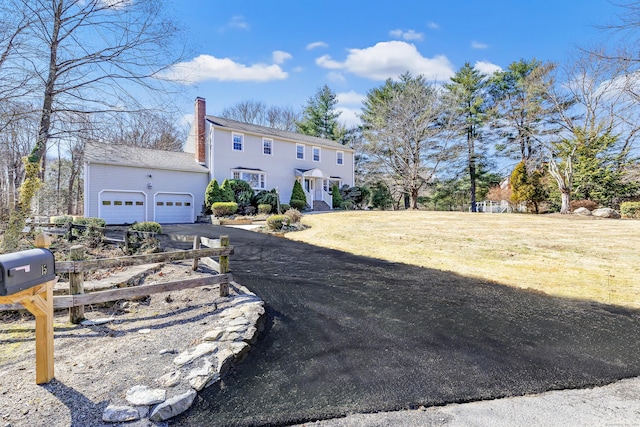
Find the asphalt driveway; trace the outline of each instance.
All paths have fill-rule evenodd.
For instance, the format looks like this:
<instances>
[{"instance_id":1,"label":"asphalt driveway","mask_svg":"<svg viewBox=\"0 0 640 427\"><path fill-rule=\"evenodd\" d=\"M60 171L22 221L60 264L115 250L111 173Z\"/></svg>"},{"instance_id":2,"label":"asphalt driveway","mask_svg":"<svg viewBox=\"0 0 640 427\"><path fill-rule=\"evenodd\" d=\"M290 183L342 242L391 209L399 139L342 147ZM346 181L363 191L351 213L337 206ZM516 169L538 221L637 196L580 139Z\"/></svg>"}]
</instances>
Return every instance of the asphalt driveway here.
<instances>
[{"instance_id":1,"label":"asphalt driveway","mask_svg":"<svg viewBox=\"0 0 640 427\"><path fill-rule=\"evenodd\" d=\"M267 328L246 359L223 380L200 395L195 406L171 424L178 426L284 425L342 416L349 413L388 411L535 393L550 390L601 385L640 374L640 313L613 306L556 298L488 283L445 272L361 257L253 232L204 224L164 226L164 232L215 237L227 233L236 251L230 261L235 280L257 293L267 303Z\"/></svg>"}]
</instances>

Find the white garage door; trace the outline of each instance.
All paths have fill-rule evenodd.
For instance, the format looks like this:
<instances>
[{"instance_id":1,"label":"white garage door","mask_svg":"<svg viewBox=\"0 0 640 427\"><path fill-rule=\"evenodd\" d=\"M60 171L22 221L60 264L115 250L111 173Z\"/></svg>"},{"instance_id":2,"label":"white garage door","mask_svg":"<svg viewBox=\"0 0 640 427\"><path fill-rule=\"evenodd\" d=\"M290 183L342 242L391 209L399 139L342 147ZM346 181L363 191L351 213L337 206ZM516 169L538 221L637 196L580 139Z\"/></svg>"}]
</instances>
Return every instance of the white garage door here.
<instances>
[{"instance_id":1,"label":"white garage door","mask_svg":"<svg viewBox=\"0 0 640 427\"><path fill-rule=\"evenodd\" d=\"M99 207L99 217L105 220L107 224L130 224L136 222L141 222L146 220L145 209L145 194L140 192L104 191L100 194Z\"/></svg>"},{"instance_id":2,"label":"white garage door","mask_svg":"<svg viewBox=\"0 0 640 427\"><path fill-rule=\"evenodd\" d=\"M155 196L155 221L159 223L193 223L193 196L190 194L164 193L157 193Z\"/></svg>"}]
</instances>

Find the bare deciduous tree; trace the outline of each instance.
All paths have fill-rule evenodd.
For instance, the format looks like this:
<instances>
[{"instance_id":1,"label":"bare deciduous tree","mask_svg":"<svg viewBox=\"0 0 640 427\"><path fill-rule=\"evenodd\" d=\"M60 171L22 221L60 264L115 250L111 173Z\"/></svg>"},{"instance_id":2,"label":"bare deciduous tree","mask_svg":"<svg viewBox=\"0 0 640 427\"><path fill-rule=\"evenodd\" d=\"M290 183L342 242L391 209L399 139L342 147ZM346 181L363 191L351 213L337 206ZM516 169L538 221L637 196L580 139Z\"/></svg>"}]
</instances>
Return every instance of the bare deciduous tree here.
<instances>
[{"instance_id":1,"label":"bare deciduous tree","mask_svg":"<svg viewBox=\"0 0 640 427\"><path fill-rule=\"evenodd\" d=\"M238 121L292 132L296 130L296 124L302 115L290 107L267 106L264 102L253 100L245 100L224 109L221 113L221 117Z\"/></svg>"},{"instance_id":2,"label":"bare deciduous tree","mask_svg":"<svg viewBox=\"0 0 640 427\"><path fill-rule=\"evenodd\" d=\"M548 85L548 98L554 105L558 116L557 123L563 130L549 141L548 152L549 171L555 180L562 195L561 213L569 213L575 168L576 154L582 148L597 147L603 138L613 138L617 142L612 146L608 146L607 150L616 152L617 163L616 167L624 167L627 163L631 148L635 145L640 127L636 101L629 94L629 87L636 86L637 76L627 74L619 63L608 61L602 61L600 55L586 52L564 69L563 84L556 83Z\"/></svg>"},{"instance_id":3,"label":"bare deciduous tree","mask_svg":"<svg viewBox=\"0 0 640 427\"><path fill-rule=\"evenodd\" d=\"M20 55L9 56L5 65L31 64L31 69L23 69L23 76L35 76L29 81L34 93L40 94L41 107L38 132L34 146L28 159L27 179L29 191L23 191L21 201L12 213L2 246L5 251L15 248L37 186L38 176L29 176L43 166L50 140L56 129L56 118L63 114L90 114L100 112L139 111L144 109L139 102L141 91L163 89L159 76L161 72L180 60L182 49L176 46L178 32L173 22L163 16L164 6L162 0L9 0L4 2L9 10L32 18L21 34L24 38ZM7 19L4 13L0 21Z\"/></svg>"},{"instance_id":4,"label":"bare deciduous tree","mask_svg":"<svg viewBox=\"0 0 640 427\"><path fill-rule=\"evenodd\" d=\"M414 77L407 73L400 76L400 81L396 82L389 80L381 87L372 90L368 94L361 118L363 123L365 136L368 144L365 148L368 154L379 162L383 167L387 176L411 198L411 207L417 210L419 193L434 177L441 163L450 157L448 142L455 137L452 115L445 114L448 107L443 96L438 88L426 82L422 76Z\"/></svg>"}]
</instances>

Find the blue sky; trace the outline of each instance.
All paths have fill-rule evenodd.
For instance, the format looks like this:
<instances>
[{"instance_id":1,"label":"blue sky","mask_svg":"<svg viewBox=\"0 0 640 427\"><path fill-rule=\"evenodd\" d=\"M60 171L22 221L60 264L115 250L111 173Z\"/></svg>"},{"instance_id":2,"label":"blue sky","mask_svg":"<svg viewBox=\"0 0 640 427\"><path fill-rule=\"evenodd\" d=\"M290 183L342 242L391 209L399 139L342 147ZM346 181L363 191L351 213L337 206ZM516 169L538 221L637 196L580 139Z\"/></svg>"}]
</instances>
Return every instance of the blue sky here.
<instances>
[{"instance_id":1,"label":"blue sky","mask_svg":"<svg viewBox=\"0 0 640 427\"><path fill-rule=\"evenodd\" d=\"M173 70L173 76L184 81L182 96L176 100L184 113L190 113L196 95L207 99L207 114L218 114L225 108L244 100L258 100L270 105L302 107L318 88L325 84L338 94L344 122L351 125L367 91L407 70L440 81L446 80L467 61L485 72L507 67L513 60L534 58L562 63L580 46L588 47L605 39L606 35L594 26L615 22L620 9L607 0L488 0L416 1L402 0L373 2L357 0L292 1L286 0L239 1L181 0L175 2L172 13L184 25L193 54Z\"/></svg>"}]
</instances>

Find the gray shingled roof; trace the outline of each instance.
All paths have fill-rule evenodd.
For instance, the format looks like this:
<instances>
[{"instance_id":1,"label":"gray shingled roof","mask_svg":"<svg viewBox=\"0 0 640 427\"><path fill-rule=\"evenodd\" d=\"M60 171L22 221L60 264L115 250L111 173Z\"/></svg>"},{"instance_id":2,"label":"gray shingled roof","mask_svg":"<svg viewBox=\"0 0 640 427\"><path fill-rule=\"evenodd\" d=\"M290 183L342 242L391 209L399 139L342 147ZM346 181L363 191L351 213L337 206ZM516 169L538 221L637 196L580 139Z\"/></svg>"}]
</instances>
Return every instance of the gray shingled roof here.
<instances>
[{"instance_id":1,"label":"gray shingled roof","mask_svg":"<svg viewBox=\"0 0 640 427\"><path fill-rule=\"evenodd\" d=\"M346 151L353 151L351 148L331 140L272 128L240 122L234 120L213 116L206 115L206 119L215 126L241 132L275 137L281 139L300 142L315 145L324 146Z\"/></svg>"},{"instance_id":2,"label":"gray shingled roof","mask_svg":"<svg viewBox=\"0 0 640 427\"><path fill-rule=\"evenodd\" d=\"M93 163L152 168L181 171L198 172L204 173L209 171L206 167L197 163L193 153L176 152L142 148L134 146L110 144L92 142L86 144L84 155L85 160Z\"/></svg>"}]
</instances>

